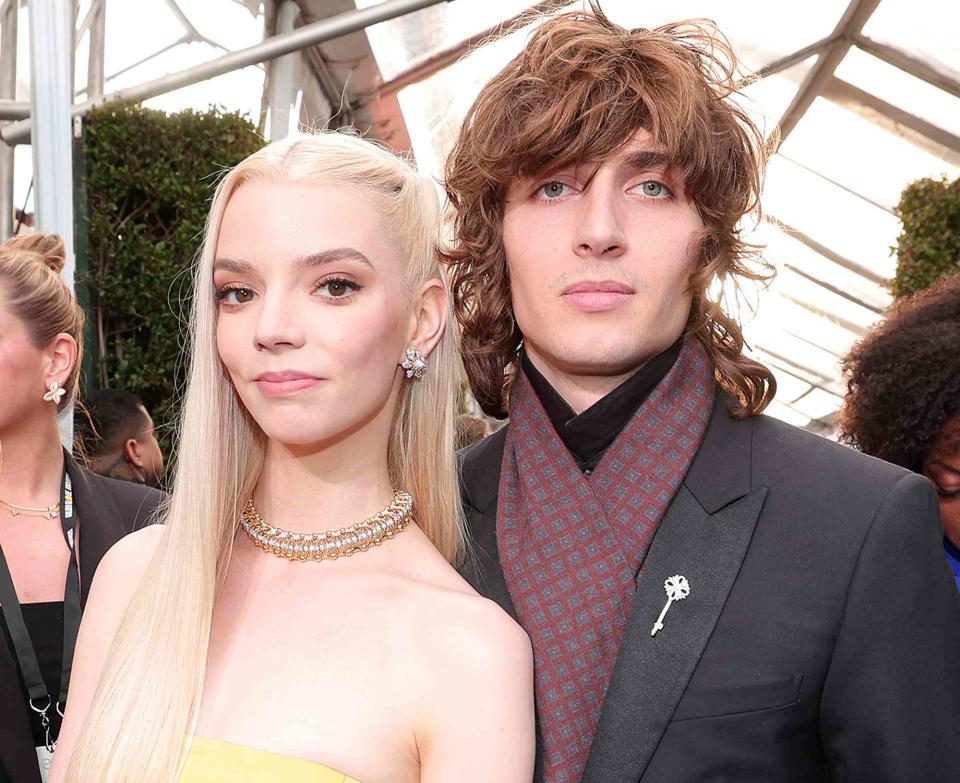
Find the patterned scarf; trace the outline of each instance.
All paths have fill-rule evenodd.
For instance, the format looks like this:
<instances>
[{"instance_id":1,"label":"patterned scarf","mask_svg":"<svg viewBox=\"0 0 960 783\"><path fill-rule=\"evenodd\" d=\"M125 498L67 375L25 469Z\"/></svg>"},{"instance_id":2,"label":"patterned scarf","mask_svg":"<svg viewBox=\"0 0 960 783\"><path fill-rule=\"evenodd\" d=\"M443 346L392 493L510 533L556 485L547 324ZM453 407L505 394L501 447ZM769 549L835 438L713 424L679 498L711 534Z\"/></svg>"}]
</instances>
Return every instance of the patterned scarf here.
<instances>
[{"instance_id":1,"label":"patterned scarf","mask_svg":"<svg viewBox=\"0 0 960 783\"><path fill-rule=\"evenodd\" d=\"M701 441L713 407L715 387L711 362L698 340L687 339L674 366L644 402L608 450L590 478L580 471L555 430L525 375L518 372L511 394L509 426L502 463L497 519L497 541L506 581L520 621L532 640L535 663L535 693L542 731L544 783L574 783L581 779L626 624L638 573L657 527L684 478Z\"/></svg>"}]
</instances>

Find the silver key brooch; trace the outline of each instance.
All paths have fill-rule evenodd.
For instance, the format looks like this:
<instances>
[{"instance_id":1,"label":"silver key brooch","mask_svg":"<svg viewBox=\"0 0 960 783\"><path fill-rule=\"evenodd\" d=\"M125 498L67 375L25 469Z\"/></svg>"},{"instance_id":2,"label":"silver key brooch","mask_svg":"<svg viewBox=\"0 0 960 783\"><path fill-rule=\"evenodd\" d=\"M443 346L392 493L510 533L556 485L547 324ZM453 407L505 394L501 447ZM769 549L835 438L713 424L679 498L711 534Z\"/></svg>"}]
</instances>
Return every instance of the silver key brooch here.
<instances>
[{"instance_id":1,"label":"silver key brooch","mask_svg":"<svg viewBox=\"0 0 960 783\"><path fill-rule=\"evenodd\" d=\"M651 631L651 636L655 636L658 631L664 628L663 621L669 609L673 602L682 600L690 594L690 586L686 577L681 575L675 575L666 579L664 583L667 600L658 618Z\"/></svg>"}]
</instances>

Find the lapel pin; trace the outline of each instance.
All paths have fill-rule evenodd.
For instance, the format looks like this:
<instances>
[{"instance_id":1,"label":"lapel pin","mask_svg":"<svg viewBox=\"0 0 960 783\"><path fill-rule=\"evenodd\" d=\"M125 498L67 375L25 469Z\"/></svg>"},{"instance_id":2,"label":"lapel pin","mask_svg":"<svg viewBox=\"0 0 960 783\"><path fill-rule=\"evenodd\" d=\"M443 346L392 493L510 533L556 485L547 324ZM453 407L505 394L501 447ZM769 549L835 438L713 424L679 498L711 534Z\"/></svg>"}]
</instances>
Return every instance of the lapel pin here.
<instances>
[{"instance_id":1,"label":"lapel pin","mask_svg":"<svg viewBox=\"0 0 960 783\"><path fill-rule=\"evenodd\" d=\"M655 636L658 631L664 628L663 621L670 607L673 602L682 600L688 596L690 592L690 586L686 577L681 575L676 575L665 579L664 586L667 597L666 603L651 631L651 636Z\"/></svg>"}]
</instances>

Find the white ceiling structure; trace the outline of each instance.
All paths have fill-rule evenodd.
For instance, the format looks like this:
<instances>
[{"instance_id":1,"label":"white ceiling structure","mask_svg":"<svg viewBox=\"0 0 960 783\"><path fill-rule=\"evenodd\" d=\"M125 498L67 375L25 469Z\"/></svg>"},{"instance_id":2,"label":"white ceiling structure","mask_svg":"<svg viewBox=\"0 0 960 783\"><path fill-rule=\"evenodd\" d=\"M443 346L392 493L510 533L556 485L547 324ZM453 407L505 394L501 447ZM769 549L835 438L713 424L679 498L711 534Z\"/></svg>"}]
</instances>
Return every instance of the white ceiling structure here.
<instances>
[{"instance_id":1,"label":"white ceiling structure","mask_svg":"<svg viewBox=\"0 0 960 783\"><path fill-rule=\"evenodd\" d=\"M765 219L752 233L779 274L769 289L749 293L743 314L751 352L775 371L779 389L771 414L828 435L843 392L838 362L891 302L887 284L895 269L894 246L900 227L893 210L905 185L921 177L960 174L960 4L923 0L813 0L799 5L753 0L601 0L606 13L621 25L650 27L687 18L712 18L733 44L747 75L761 77L744 88L741 101L768 135L779 126L782 141L769 166L763 200ZM519 51L536 22L520 24L517 17L532 7L548 13L585 7L583 0L450 0L305 48L297 57L294 85L300 120L331 124L355 123L402 149L412 149L420 167L438 177L463 115L484 82ZM104 8L102 83L93 87L106 95L253 46L277 30L281 0L78 0L75 86L79 103L95 83L97 59L88 56L97 31L90 9ZM149 99L147 105L170 111L216 103L249 113L255 122L269 102L272 62L246 66ZM302 30L337 15L384 5L383 0L297 0L292 23ZM0 97L24 102L29 96L27 40L22 30L16 52L18 84ZM30 179L29 152L17 146L14 204L23 205Z\"/></svg>"}]
</instances>

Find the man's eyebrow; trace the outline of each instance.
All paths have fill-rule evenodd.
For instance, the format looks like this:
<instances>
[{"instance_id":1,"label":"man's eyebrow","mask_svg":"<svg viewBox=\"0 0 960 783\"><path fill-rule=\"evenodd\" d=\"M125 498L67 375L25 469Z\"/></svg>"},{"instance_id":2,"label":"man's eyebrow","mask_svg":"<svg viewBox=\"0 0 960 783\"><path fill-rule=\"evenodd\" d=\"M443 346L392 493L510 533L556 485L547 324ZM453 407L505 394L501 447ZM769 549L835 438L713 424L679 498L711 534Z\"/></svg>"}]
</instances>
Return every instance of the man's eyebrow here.
<instances>
[{"instance_id":1,"label":"man's eyebrow","mask_svg":"<svg viewBox=\"0 0 960 783\"><path fill-rule=\"evenodd\" d=\"M632 152L625 156L624 160L625 164L632 168L642 170L665 167L669 165L669 159L665 153L651 150L641 150Z\"/></svg>"},{"instance_id":2,"label":"man's eyebrow","mask_svg":"<svg viewBox=\"0 0 960 783\"><path fill-rule=\"evenodd\" d=\"M326 250L295 258L292 263L297 271L348 259L353 259L372 267L371 261L359 250L349 247L341 247ZM253 265L246 261L227 258L219 258L214 261L213 272L224 271L239 274L248 274L255 271Z\"/></svg>"}]
</instances>

